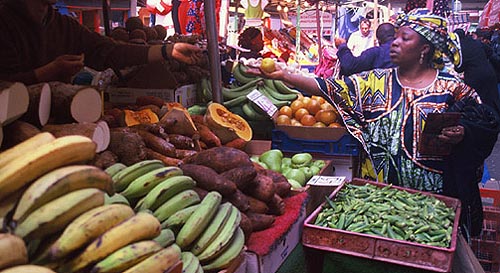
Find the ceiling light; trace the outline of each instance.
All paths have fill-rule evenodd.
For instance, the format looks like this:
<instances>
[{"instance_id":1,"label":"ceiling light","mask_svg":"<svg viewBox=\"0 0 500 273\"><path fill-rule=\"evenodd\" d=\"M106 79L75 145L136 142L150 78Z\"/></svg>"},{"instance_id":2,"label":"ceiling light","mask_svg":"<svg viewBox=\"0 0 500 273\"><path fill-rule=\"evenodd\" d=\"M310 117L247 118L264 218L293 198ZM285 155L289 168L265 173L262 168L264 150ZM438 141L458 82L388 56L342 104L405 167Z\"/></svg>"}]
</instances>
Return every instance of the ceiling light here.
<instances>
[{"instance_id":1,"label":"ceiling light","mask_svg":"<svg viewBox=\"0 0 500 273\"><path fill-rule=\"evenodd\" d=\"M283 10L286 14L288 12L288 8L286 5Z\"/></svg>"}]
</instances>

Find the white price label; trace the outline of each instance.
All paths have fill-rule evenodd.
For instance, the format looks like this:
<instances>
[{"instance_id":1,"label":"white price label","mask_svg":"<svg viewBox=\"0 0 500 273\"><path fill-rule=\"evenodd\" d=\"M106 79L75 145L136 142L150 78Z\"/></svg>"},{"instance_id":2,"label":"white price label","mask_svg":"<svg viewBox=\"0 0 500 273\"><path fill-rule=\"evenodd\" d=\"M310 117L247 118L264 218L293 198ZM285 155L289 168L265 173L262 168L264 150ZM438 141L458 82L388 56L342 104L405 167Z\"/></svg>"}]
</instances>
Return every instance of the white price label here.
<instances>
[{"instance_id":1,"label":"white price label","mask_svg":"<svg viewBox=\"0 0 500 273\"><path fill-rule=\"evenodd\" d=\"M338 186L342 184L346 179L346 177L344 176L323 176L315 175L309 180L307 184L309 185L318 186Z\"/></svg>"},{"instance_id":2,"label":"white price label","mask_svg":"<svg viewBox=\"0 0 500 273\"><path fill-rule=\"evenodd\" d=\"M255 89L246 96L250 100L271 117L272 117L277 113L278 109L268 98L256 89Z\"/></svg>"}]
</instances>

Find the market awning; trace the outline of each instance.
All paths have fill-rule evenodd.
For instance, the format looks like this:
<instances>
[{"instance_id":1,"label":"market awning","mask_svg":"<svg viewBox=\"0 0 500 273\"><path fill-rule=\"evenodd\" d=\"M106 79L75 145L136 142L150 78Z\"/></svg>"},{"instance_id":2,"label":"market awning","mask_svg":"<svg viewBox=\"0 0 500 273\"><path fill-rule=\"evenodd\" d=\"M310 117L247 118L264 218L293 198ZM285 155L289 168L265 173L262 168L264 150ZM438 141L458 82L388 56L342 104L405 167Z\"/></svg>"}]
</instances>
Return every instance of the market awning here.
<instances>
[{"instance_id":1,"label":"market awning","mask_svg":"<svg viewBox=\"0 0 500 273\"><path fill-rule=\"evenodd\" d=\"M500 0L489 0L485 6L484 7L482 14L480 15L479 22L479 26L480 28L485 27L490 27L495 25L499 23L500 21Z\"/></svg>"}]
</instances>

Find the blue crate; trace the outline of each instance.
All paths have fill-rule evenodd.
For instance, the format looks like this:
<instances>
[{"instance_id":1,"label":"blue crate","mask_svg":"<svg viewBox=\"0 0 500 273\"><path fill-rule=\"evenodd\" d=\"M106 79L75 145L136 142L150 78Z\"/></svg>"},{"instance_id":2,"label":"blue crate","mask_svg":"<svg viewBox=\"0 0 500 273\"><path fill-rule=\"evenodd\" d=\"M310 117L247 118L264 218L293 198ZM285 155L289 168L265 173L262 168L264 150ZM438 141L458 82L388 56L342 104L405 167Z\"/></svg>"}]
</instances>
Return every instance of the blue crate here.
<instances>
[{"instance_id":1,"label":"blue crate","mask_svg":"<svg viewBox=\"0 0 500 273\"><path fill-rule=\"evenodd\" d=\"M319 153L327 155L339 155L358 156L360 147L354 137L347 133L335 141L331 140L312 140L293 138L289 137L286 132L274 129L272 132L272 138L271 149L279 149L285 152L300 152Z\"/></svg>"}]
</instances>

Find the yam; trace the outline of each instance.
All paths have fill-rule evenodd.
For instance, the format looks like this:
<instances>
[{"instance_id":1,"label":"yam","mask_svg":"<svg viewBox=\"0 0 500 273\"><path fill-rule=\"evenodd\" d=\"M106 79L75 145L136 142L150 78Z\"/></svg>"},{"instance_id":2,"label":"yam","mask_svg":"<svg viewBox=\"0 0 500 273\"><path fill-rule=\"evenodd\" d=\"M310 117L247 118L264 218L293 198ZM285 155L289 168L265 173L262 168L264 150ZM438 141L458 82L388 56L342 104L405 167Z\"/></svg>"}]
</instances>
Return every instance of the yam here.
<instances>
[{"instance_id":1,"label":"yam","mask_svg":"<svg viewBox=\"0 0 500 273\"><path fill-rule=\"evenodd\" d=\"M250 212L245 213L250 220L252 224L253 231L259 231L264 230L271 227L275 221L275 217L276 216L272 215Z\"/></svg>"},{"instance_id":2,"label":"yam","mask_svg":"<svg viewBox=\"0 0 500 273\"><path fill-rule=\"evenodd\" d=\"M242 212L246 212L250 207L249 197L242 192L238 189L237 189L234 194L231 195L226 198L226 200L232 204Z\"/></svg>"},{"instance_id":3,"label":"yam","mask_svg":"<svg viewBox=\"0 0 500 273\"><path fill-rule=\"evenodd\" d=\"M174 145L177 149L180 149L193 150L195 146L194 143L193 139L190 137L178 134L168 134L167 139L168 137L168 141Z\"/></svg>"},{"instance_id":4,"label":"yam","mask_svg":"<svg viewBox=\"0 0 500 273\"><path fill-rule=\"evenodd\" d=\"M50 88L52 93L51 104L51 110L50 117L55 121L52 123L70 123L74 121L81 123L82 122L96 122L101 117L103 102L100 93L95 89L91 87L81 86L61 83L59 82L50 82Z\"/></svg>"},{"instance_id":5,"label":"yam","mask_svg":"<svg viewBox=\"0 0 500 273\"><path fill-rule=\"evenodd\" d=\"M211 131L209 127L203 124L199 123L195 123L195 125L198 131L200 136L200 140L207 144L208 147L218 147L222 145L221 141L214 132Z\"/></svg>"},{"instance_id":6,"label":"yam","mask_svg":"<svg viewBox=\"0 0 500 273\"><path fill-rule=\"evenodd\" d=\"M244 232L246 241L250 238L250 236L253 231L252 223L248 217L245 213L241 213L241 217L240 226L243 231Z\"/></svg>"},{"instance_id":7,"label":"yam","mask_svg":"<svg viewBox=\"0 0 500 273\"><path fill-rule=\"evenodd\" d=\"M37 126L37 127L44 126L48 121L50 116L51 106L51 92L50 87L48 83L41 83L34 85L28 86L29 98L29 105L26 113L22 116L22 120L26 121Z\"/></svg>"},{"instance_id":8,"label":"yam","mask_svg":"<svg viewBox=\"0 0 500 273\"><path fill-rule=\"evenodd\" d=\"M112 152L108 150L106 150L101 153L97 153L96 155L90 164L95 166L103 170L112 165L118 162L118 156L116 155Z\"/></svg>"},{"instance_id":9,"label":"yam","mask_svg":"<svg viewBox=\"0 0 500 273\"><path fill-rule=\"evenodd\" d=\"M194 155L190 157L183 159L183 162L189 164L194 164L203 165L209 167L214 170L218 173L221 173L234 168L242 166L252 166L253 164L248 155L244 152L235 148L225 147L216 147L201 151Z\"/></svg>"},{"instance_id":10,"label":"yam","mask_svg":"<svg viewBox=\"0 0 500 273\"><path fill-rule=\"evenodd\" d=\"M118 155L119 161L128 166L146 159L146 146L142 137L137 133L132 131L127 128L122 128L118 127L111 130L110 135L110 143L107 149Z\"/></svg>"},{"instance_id":11,"label":"yam","mask_svg":"<svg viewBox=\"0 0 500 273\"><path fill-rule=\"evenodd\" d=\"M179 159L182 159L187 157L192 156L198 152L193 150L180 149L176 149L176 155L175 157Z\"/></svg>"},{"instance_id":12,"label":"yam","mask_svg":"<svg viewBox=\"0 0 500 273\"><path fill-rule=\"evenodd\" d=\"M223 177L214 170L209 167L201 165L191 164L183 164L179 167L183 170L184 175L192 177L196 182L198 186L208 191L217 191L223 195L224 197L228 197L235 193L237 188L235 184L231 181Z\"/></svg>"},{"instance_id":13,"label":"yam","mask_svg":"<svg viewBox=\"0 0 500 273\"><path fill-rule=\"evenodd\" d=\"M109 127L107 123L103 121L99 121L96 123L90 123L86 122L80 123L56 124L48 124L43 127L41 131L51 132L55 137L59 137L71 135L80 135L85 136L91 139L96 143L96 152L98 153L106 150L110 142L110 131Z\"/></svg>"},{"instance_id":14,"label":"yam","mask_svg":"<svg viewBox=\"0 0 500 273\"><path fill-rule=\"evenodd\" d=\"M221 173L222 176L234 182L238 188L238 189L242 190L246 190L248 188L253 186L254 185L253 181L257 174L257 172L252 164L247 166L243 166L234 168Z\"/></svg>"},{"instance_id":15,"label":"yam","mask_svg":"<svg viewBox=\"0 0 500 273\"><path fill-rule=\"evenodd\" d=\"M166 166L178 166L181 162L181 160L179 159L166 156L151 149L146 147L145 150L147 159L154 159L162 161Z\"/></svg>"},{"instance_id":16,"label":"yam","mask_svg":"<svg viewBox=\"0 0 500 273\"><path fill-rule=\"evenodd\" d=\"M271 178L262 174L258 173L254 179L255 186L249 188L244 192L246 193L250 196L254 197L266 203L270 201L273 197L276 192L275 190L274 183Z\"/></svg>"},{"instance_id":17,"label":"yam","mask_svg":"<svg viewBox=\"0 0 500 273\"><path fill-rule=\"evenodd\" d=\"M277 194L274 194L273 197L267 204L269 208L269 213L275 215L283 215L285 212L285 203L283 199Z\"/></svg>"},{"instance_id":18,"label":"yam","mask_svg":"<svg viewBox=\"0 0 500 273\"><path fill-rule=\"evenodd\" d=\"M193 189L199 196L202 201L203 199L208 193L208 191L202 188L198 187L194 187Z\"/></svg>"},{"instance_id":19,"label":"yam","mask_svg":"<svg viewBox=\"0 0 500 273\"><path fill-rule=\"evenodd\" d=\"M168 157L176 158L176 150L174 146L170 143L164 139L144 130L137 130L138 134L142 137L146 146L147 147L156 152Z\"/></svg>"},{"instance_id":20,"label":"yam","mask_svg":"<svg viewBox=\"0 0 500 273\"><path fill-rule=\"evenodd\" d=\"M17 82L18 83L13 83L2 81L0 81L0 124L4 125L4 126L16 120L26 113L29 107L30 100L28 88L24 84Z\"/></svg>"},{"instance_id":21,"label":"yam","mask_svg":"<svg viewBox=\"0 0 500 273\"><path fill-rule=\"evenodd\" d=\"M136 105L139 106L154 105L160 108L164 105L165 101L161 98L154 96L140 96L136 98Z\"/></svg>"},{"instance_id":22,"label":"yam","mask_svg":"<svg viewBox=\"0 0 500 273\"><path fill-rule=\"evenodd\" d=\"M249 206L248 211L257 213L261 213L265 214L268 213L269 209L269 206L264 202L258 199L251 196L248 196L248 198Z\"/></svg>"},{"instance_id":23,"label":"yam","mask_svg":"<svg viewBox=\"0 0 500 273\"><path fill-rule=\"evenodd\" d=\"M291 188L290 184L287 179L284 175L278 172L269 169L265 169L263 168L259 170L259 173L261 173L269 177L271 177L275 185L275 189L277 194L281 197L284 198L289 196L291 192Z\"/></svg>"},{"instance_id":24,"label":"yam","mask_svg":"<svg viewBox=\"0 0 500 273\"><path fill-rule=\"evenodd\" d=\"M248 142L241 138L236 138L224 144L224 146L229 147L235 148L240 150L244 151L246 146Z\"/></svg>"},{"instance_id":25,"label":"yam","mask_svg":"<svg viewBox=\"0 0 500 273\"><path fill-rule=\"evenodd\" d=\"M168 134L166 133L164 128L160 125L156 123L141 123L143 124L139 124L129 127L133 129L134 129L147 131L166 140L168 140Z\"/></svg>"},{"instance_id":26,"label":"yam","mask_svg":"<svg viewBox=\"0 0 500 273\"><path fill-rule=\"evenodd\" d=\"M36 135L42 131L30 123L19 120L17 120L12 123L8 125L3 127L5 133L2 146L2 149L10 148Z\"/></svg>"}]
</instances>

